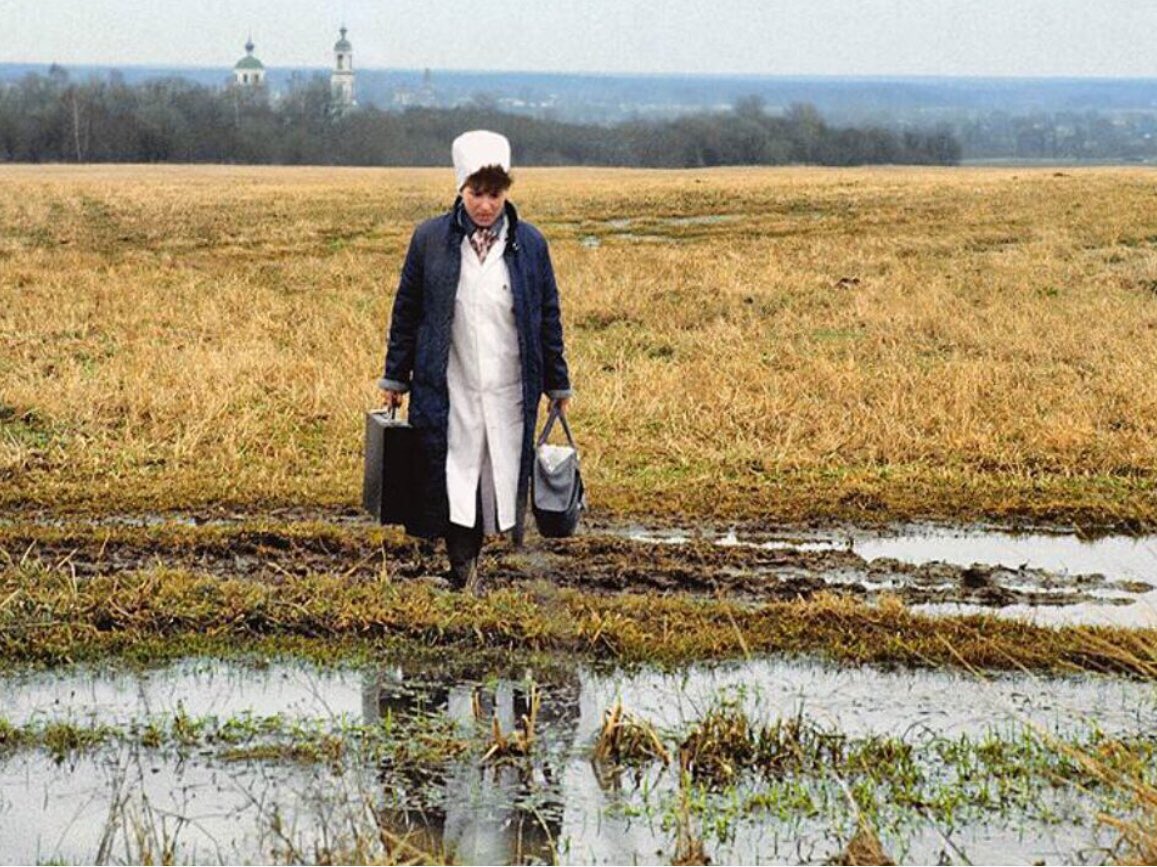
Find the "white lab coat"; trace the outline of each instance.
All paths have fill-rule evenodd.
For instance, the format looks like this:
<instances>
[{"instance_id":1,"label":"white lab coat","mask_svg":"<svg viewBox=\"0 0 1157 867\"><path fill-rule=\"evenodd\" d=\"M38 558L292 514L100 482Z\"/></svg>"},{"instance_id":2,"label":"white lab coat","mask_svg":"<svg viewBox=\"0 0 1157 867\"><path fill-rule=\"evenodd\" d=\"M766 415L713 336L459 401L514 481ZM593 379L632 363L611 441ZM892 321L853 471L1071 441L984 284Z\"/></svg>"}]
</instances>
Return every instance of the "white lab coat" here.
<instances>
[{"instance_id":1,"label":"white lab coat","mask_svg":"<svg viewBox=\"0 0 1157 867\"><path fill-rule=\"evenodd\" d=\"M447 379L450 405L446 473L451 522L466 527L476 526L479 485L482 489L483 529L490 533L511 529L516 523L517 492L523 432L522 379L518 337L509 274L504 256L507 223L482 263L467 238L462 240L460 276L455 304Z\"/></svg>"}]
</instances>

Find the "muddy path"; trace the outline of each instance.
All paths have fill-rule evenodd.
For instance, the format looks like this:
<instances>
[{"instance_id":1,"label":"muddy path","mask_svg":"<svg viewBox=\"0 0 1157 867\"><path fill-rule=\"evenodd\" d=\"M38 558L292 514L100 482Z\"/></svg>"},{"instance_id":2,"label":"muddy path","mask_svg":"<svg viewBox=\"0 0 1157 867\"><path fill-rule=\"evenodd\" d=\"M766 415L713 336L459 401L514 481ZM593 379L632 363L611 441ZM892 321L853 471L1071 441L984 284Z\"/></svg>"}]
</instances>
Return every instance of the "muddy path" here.
<instances>
[{"instance_id":1,"label":"muddy path","mask_svg":"<svg viewBox=\"0 0 1157 867\"><path fill-rule=\"evenodd\" d=\"M481 563L489 587L532 586L537 582L607 593L636 592L675 593L763 602L806 598L823 591L871 600L888 593L911 605L965 605L993 611L1012 606L1128 605L1155 588L1147 581L1105 574L992 563L909 562L890 556L867 557L829 536L826 544L817 544L812 530L783 534L770 541L767 532L753 531L742 540L705 532L690 538L664 533L647 536L632 528L594 520L575 539L560 541L531 538L522 550L501 541L487 546ZM380 576L442 584L446 564L439 548L374 527L353 511L322 513L301 510L262 514L259 521L238 513L172 516L116 516L80 521L54 516L0 523L0 566L29 561L84 577L164 567L233 578L278 582L313 573L339 574L354 579Z\"/></svg>"}]
</instances>

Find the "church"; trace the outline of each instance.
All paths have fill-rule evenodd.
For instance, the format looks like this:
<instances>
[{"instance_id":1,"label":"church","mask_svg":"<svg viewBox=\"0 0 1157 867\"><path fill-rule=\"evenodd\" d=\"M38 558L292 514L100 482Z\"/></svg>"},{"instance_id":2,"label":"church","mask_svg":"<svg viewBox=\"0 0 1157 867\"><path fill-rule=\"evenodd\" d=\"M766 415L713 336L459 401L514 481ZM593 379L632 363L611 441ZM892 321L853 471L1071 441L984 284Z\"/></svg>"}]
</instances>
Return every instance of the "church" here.
<instances>
[{"instance_id":1,"label":"church","mask_svg":"<svg viewBox=\"0 0 1157 867\"><path fill-rule=\"evenodd\" d=\"M330 84L334 107L338 111L347 111L356 107L355 80L352 45L347 36L348 29L343 24L339 31L340 37L333 47L334 60L330 73ZM251 36L244 45L246 53L234 66L232 86L252 95L265 94L267 90L266 68L254 53L256 47Z\"/></svg>"}]
</instances>

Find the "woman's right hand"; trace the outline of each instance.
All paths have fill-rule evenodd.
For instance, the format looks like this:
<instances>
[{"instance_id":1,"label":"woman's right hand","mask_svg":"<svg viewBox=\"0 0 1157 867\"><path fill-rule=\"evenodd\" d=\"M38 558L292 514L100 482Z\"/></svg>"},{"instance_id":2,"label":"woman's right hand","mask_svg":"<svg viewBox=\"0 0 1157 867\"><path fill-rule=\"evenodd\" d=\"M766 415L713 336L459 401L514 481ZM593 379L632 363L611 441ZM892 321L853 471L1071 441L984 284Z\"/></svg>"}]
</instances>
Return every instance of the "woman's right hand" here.
<instances>
[{"instance_id":1,"label":"woman's right hand","mask_svg":"<svg viewBox=\"0 0 1157 867\"><path fill-rule=\"evenodd\" d=\"M403 393L384 389L382 389L384 407L391 409L396 409L401 407L403 402Z\"/></svg>"}]
</instances>

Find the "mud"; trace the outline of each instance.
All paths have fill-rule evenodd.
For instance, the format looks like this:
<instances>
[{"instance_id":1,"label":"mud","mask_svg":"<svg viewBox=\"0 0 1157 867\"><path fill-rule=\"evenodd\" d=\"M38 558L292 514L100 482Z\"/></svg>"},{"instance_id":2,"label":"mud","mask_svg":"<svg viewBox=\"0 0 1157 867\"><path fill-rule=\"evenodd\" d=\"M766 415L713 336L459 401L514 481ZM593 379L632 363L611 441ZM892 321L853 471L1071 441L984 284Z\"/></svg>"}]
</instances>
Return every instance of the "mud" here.
<instances>
[{"instance_id":1,"label":"mud","mask_svg":"<svg viewBox=\"0 0 1157 867\"><path fill-rule=\"evenodd\" d=\"M677 593L761 602L803 599L823 591L872 600L888 593L909 605L944 611L953 605L967 611L1112 609L1156 598L1157 545L1151 537L1082 540L1071 533L1021 535L982 528L913 527L883 532L844 528L832 530L799 529L679 532L589 522L579 537L561 541L533 538L520 550L501 540L487 545L481 565L491 587L543 582L591 591ZM224 577L276 580L317 573L439 581L446 568L440 547L374 527L355 510L316 511L283 509L255 515L225 511L181 514L106 516L96 522L33 514L0 524L0 563L32 558L83 577L166 566Z\"/></svg>"},{"instance_id":2,"label":"mud","mask_svg":"<svg viewBox=\"0 0 1157 867\"><path fill-rule=\"evenodd\" d=\"M174 527L205 527L268 524L322 523L340 526L367 526L367 517L361 510L352 506L328 507L299 507L279 505L261 507L249 506L234 508L226 503L197 509L183 510L130 512L102 511L95 514L85 510L54 510L35 505L7 506L0 514L0 528L25 526L69 528Z\"/></svg>"},{"instance_id":3,"label":"mud","mask_svg":"<svg viewBox=\"0 0 1157 867\"><path fill-rule=\"evenodd\" d=\"M520 551L504 541L488 545L481 565L494 587L537 581L603 593L647 592L724 596L757 602L793 600L826 591L871 599L887 593L911 605L966 605L974 610L1020 607L1072 607L1079 604L1126 605L1155 589L1143 574L1078 573L1026 565L909 561L895 557L868 558L837 537L742 541L732 536L689 538L675 534L645 536L620 529L594 530L564 542L536 538ZM293 512L276 516L287 523L273 529L266 519L261 527L225 516L188 516L83 524L58 523L53 533L13 523L0 534L0 562L32 558L80 576L103 575L163 566L234 578L277 580L313 573L340 573L351 577L387 574L401 580L440 578L446 565L437 547L373 529L356 515L343 515L328 527L294 522ZM197 532L203 526L217 531Z\"/></svg>"}]
</instances>

